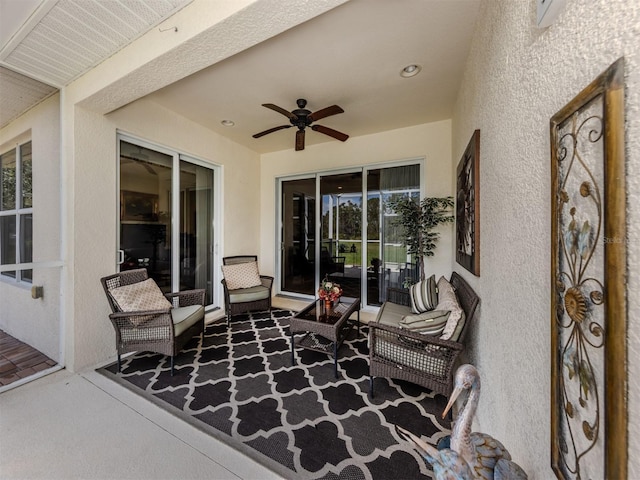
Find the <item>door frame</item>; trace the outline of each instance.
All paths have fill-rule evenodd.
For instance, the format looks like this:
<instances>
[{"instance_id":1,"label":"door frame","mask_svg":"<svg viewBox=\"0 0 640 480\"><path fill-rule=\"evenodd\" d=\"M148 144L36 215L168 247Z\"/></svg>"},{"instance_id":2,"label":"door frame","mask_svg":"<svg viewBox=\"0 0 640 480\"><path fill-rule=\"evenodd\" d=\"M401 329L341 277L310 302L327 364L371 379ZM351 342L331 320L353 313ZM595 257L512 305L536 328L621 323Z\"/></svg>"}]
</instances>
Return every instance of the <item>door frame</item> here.
<instances>
[{"instance_id":1,"label":"door frame","mask_svg":"<svg viewBox=\"0 0 640 480\"><path fill-rule=\"evenodd\" d=\"M315 258L319 258L319 252L321 245L321 214L320 181L321 177L347 173L362 172L362 240L362 244L366 245L368 241L367 230L368 226L367 219L367 171L372 170L411 165L419 165L419 179L420 199L426 195L426 181L425 177L426 161L425 157L414 157L401 160L326 170L314 172L280 176L276 178L275 223L276 227L274 233L276 239L274 257L276 259L274 272L276 287L276 295L284 295L304 300L313 300L315 295L303 294L281 290L282 278L282 257L283 240L282 235L284 226L282 219L282 183L286 181L315 178L316 184L316 246ZM361 252L362 256L361 263L363 265L361 277L361 306L364 311L378 312L379 307L367 304L366 271L366 249L362 248ZM320 264L316 261L315 268L315 292L319 287Z\"/></svg>"},{"instance_id":2,"label":"door frame","mask_svg":"<svg viewBox=\"0 0 640 480\"><path fill-rule=\"evenodd\" d=\"M212 274L212 303L204 307L207 312L224 306L224 300L221 283L221 269L219 268L222 263L219 253L220 251L222 217L222 166L192 154L124 132L116 129L116 214L115 218L116 226L116 236L115 241L116 249L115 268L119 271L120 260L119 256L120 246L120 142L124 141L141 147L150 149L172 157L172 194L171 203L172 215L178 215L180 211L180 195L173 194L180 191L180 181L179 172L181 160L211 169L214 175L212 202L212 262L210 266ZM179 239L180 235L180 225L178 221L174 221L172 216L171 229L172 242L171 273L171 291L179 291L180 259Z\"/></svg>"}]
</instances>

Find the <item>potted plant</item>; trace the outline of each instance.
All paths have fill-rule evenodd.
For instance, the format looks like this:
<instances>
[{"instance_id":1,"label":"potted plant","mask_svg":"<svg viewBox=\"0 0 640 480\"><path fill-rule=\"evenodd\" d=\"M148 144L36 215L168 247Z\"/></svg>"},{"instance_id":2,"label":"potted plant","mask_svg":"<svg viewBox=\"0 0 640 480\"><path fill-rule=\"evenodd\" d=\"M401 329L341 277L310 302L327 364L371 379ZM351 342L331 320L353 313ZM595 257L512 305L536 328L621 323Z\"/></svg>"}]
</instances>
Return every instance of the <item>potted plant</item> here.
<instances>
[{"instance_id":1,"label":"potted plant","mask_svg":"<svg viewBox=\"0 0 640 480\"><path fill-rule=\"evenodd\" d=\"M415 256L419 265L420 280L425 280L424 258L433 256L440 233L435 229L442 224L454 222L453 208L454 204L453 197L426 197L419 202L415 199L405 196L392 198L388 204L389 208L397 214L396 225L401 227L403 244L407 249L407 253ZM411 279L410 283L415 283L417 279Z\"/></svg>"}]
</instances>

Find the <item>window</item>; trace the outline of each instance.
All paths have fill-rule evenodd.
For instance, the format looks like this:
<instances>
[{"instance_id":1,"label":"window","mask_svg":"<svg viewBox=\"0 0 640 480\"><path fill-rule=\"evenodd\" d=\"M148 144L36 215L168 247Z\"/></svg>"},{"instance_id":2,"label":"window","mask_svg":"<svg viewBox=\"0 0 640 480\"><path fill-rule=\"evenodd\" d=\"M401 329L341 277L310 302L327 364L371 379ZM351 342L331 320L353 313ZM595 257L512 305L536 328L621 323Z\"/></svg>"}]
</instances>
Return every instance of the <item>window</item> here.
<instances>
[{"instance_id":1,"label":"window","mask_svg":"<svg viewBox=\"0 0 640 480\"><path fill-rule=\"evenodd\" d=\"M19 145L15 148L0 155L0 264L29 263L33 258L33 236L32 219L33 215L32 190L32 145L30 141ZM32 270L2 272L3 277L12 277L17 281L32 282Z\"/></svg>"}]
</instances>

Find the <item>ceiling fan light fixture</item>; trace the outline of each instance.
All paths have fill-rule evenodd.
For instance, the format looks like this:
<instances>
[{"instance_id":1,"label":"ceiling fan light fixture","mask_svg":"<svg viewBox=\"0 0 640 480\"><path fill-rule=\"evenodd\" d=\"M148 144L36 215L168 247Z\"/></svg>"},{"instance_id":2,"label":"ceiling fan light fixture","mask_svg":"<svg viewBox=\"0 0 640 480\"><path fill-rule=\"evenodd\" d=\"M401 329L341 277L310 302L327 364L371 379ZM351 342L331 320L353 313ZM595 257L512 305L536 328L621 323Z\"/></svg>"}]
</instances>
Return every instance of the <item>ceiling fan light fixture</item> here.
<instances>
[{"instance_id":1,"label":"ceiling fan light fixture","mask_svg":"<svg viewBox=\"0 0 640 480\"><path fill-rule=\"evenodd\" d=\"M406 66L401 70L400 75L405 78L408 78L416 75L420 72L422 68L420 65L415 64L411 64Z\"/></svg>"},{"instance_id":2,"label":"ceiling fan light fixture","mask_svg":"<svg viewBox=\"0 0 640 480\"><path fill-rule=\"evenodd\" d=\"M226 127L233 127L235 124L235 122L231 120L225 119L221 121L221 124Z\"/></svg>"}]
</instances>

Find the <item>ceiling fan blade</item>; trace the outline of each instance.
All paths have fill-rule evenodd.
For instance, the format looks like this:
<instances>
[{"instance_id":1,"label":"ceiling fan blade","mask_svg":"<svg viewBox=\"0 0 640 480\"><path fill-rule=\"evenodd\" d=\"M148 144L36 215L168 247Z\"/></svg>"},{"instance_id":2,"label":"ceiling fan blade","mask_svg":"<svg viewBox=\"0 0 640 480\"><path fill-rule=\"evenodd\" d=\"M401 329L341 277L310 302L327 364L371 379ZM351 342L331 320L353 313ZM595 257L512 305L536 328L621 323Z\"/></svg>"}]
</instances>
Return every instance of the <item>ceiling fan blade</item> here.
<instances>
[{"instance_id":1,"label":"ceiling fan blade","mask_svg":"<svg viewBox=\"0 0 640 480\"><path fill-rule=\"evenodd\" d=\"M295 150L297 151L304 150L305 146L305 131L303 130L298 130L296 133Z\"/></svg>"},{"instance_id":2,"label":"ceiling fan blade","mask_svg":"<svg viewBox=\"0 0 640 480\"><path fill-rule=\"evenodd\" d=\"M333 105L311 113L308 117L312 122L335 114L344 113L343 109L337 105Z\"/></svg>"},{"instance_id":3,"label":"ceiling fan blade","mask_svg":"<svg viewBox=\"0 0 640 480\"><path fill-rule=\"evenodd\" d=\"M294 114L276 105L272 104L263 104L261 105L265 107L273 110L284 115L294 121L298 120L298 117Z\"/></svg>"},{"instance_id":4,"label":"ceiling fan blade","mask_svg":"<svg viewBox=\"0 0 640 480\"><path fill-rule=\"evenodd\" d=\"M259 138L270 133L283 129L290 128L293 126L291 125L282 125L280 126L271 128L261 132L253 135L253 138Z\"/></svg>"},{"instance_id":5,"label":"ceiling fan blade","mask_svg":"<svg viewBox=\"0 0 640 480\"><path fill-rule=\"evenodd\" d=\"M348 135L330 128L320 125L311 125L312 130L322 133L337 139L343 142L347 140L349 137Z\"/></svg>"},{"instance_id":6,"label":"ceiling fan blade","mask_svg":"<svg viewBox=\"0 0 640 480\"><path fill-rule=\"evenodd\" d=\"M156 171L148 164L146 163L141 163L141 164L147 171L149 173L153 175L157 175Z\"/></svg>"}]
</instances>

